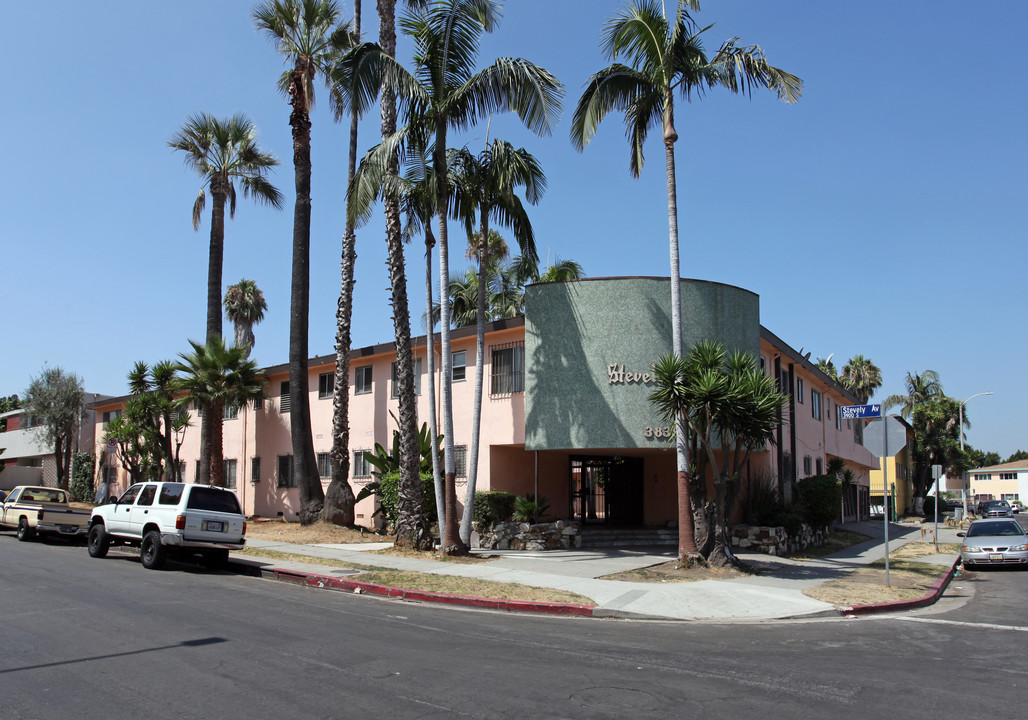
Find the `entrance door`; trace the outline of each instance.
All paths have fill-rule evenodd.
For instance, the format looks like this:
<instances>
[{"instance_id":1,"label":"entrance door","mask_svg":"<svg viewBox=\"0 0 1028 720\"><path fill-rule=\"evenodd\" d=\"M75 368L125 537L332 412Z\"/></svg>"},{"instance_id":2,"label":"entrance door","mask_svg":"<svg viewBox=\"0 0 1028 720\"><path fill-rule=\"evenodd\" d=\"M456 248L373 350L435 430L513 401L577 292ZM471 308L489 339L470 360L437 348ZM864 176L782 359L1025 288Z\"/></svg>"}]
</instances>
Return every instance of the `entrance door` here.
<instances>
[{"instance_id":1,"label":"entrance door","mask_svg":"<svg viewBox=\"0 0 1028 720\"><path fill-rule=\"evenodd\" d=\"M627 526L643 524L643 462L640 458L582 456L573 456L570 460L570 516L584 524L597 524Z\"/></svg>"}]
</instances>

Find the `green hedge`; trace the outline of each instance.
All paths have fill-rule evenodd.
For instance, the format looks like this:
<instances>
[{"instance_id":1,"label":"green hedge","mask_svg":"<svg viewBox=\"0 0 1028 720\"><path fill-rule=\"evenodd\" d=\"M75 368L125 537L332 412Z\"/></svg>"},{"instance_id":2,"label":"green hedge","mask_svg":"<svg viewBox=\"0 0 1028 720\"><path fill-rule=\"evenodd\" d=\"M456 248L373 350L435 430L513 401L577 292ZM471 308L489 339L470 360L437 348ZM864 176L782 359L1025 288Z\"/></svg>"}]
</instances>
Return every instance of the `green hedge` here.
<instances>
[{"instance_id":1,"label":"green hedge","mask_svg":"<svg viewBox=\"0 0 1028 720\"><path fill-rule=\"evenodd\" d=\"M802 479L796 485L798 501L803 517L807 524L816 529L831 527L840 517L842 498L842 490L841 483L834 476L826 475L818 475Z\"/></svg>"},{"instance_id":2,"label":"green hedge","mask_svg":"<svg viewBox=\"0 0 1028 720\"><path fill-rule=\"evenodd\" d=\"M489 528L493 523L510 520L514 512L517 496L511 493L495 491L477 491L475 495L473 514L473 521Z\"/></svg>"}]
</instances>

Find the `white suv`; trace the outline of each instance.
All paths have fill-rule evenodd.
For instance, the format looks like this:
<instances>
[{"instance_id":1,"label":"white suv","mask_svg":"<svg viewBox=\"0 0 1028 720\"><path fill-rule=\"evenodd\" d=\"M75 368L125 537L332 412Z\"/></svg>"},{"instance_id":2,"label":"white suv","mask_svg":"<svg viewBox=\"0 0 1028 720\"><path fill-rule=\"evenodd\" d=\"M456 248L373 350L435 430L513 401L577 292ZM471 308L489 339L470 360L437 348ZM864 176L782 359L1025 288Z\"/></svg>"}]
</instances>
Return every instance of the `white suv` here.
<instances>
[{"instance_id":1,"label":"white suv","mask_svg":"<svg viewBox=\"0 0 1028 720\"><path fill-rule=\"evenodd\" d=\"M235 492L214 486L168 482L148 482L133 485L119 498L110 503L94 508L90 519L87 545L90 557L105 558L111 545L129 545L141 548L141 564L148 569L160 569L169 555L183 558L199 554L207 567L221 567L227 562L229 551L244 548L246 524Z\"/></svg>"}]
</instances>

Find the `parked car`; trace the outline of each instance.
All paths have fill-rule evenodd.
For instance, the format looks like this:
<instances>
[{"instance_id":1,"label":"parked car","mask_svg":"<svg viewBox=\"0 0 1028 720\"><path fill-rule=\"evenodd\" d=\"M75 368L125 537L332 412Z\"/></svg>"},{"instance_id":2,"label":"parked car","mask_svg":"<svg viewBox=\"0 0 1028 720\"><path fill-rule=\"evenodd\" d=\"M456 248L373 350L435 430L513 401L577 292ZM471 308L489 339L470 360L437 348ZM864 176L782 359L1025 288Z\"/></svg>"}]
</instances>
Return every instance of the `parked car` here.
<instances>
[{"instance_id":1,"label":"parked car","mask_svg":"<svg viewBox=\"0 0 1028 720\"><path fill-rule=\"evenodd\" d=\"M1015 565L1028 563L1028 534L1015 519L999 519L981 519L972 521L966 533L961 532L957 535L964 538L961 545L960 554L963 565L967 570L979 565Z\"/></svg>"},{"instance_id":2,"label":"parked car","mask_svg":"<svg viewBox=\"0 0 1028 720\"><path fill-rule=\"evenodd\" d=\"M64 490L38 486L18 486L13 489L0 505L0 527L17 529L17 536L20 541L32 540L37 534L63 537L74 539L85 539L88 527L89 511L75 509L70 506L68 494Z\"/></svg>"},{"instance_id":3,"label":"parked car","mask_svg":"<svg viewBox=\"0 0 1028 720\"><path fill-rule=\"evenodd\" d=\"M1018 514L1024 510L1024 505L1019 501L1010 501L1011 509L1014 514Z\"/></svg>"},{"instance_id":4,"label":"parked car","mask_svg":"<svg viewBox=\"0 0 1028 720\"><path fill-rule=\"evenodd\" d=\"M91 557L104 558L113 544L139 547L142 565L149 569L160 569L170 555L182 560L198 554L207 567L219 567L227 562L230 550L239 550L245 546L246 522L234 491L213 486L170 482L150 482L133 485L122 496L111 503L94 508L89 521L88 552Z\"/></svg>"},{"instance_id":5,"label":"parked car","mask_svg":"<svg viewBox=\"0 0 1028 720\"><path fill-rule=\"evenodd\" d=\"M998 517L1012 517L1013 512L1009 502L1002 500L988 500L979 502L976 514L983 518Z\"/></svg>"}]
</instances>

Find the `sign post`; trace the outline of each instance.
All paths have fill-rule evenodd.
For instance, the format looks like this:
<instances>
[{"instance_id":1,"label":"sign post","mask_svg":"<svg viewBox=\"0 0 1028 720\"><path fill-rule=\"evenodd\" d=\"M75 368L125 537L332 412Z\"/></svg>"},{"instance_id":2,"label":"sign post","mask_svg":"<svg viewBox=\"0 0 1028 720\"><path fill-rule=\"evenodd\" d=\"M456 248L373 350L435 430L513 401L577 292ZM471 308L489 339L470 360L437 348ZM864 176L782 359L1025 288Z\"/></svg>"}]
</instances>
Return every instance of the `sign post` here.
<instances>
[{"instance_id":1,"label":"sign post","mask_svg":"<svg viewBox=\"0 0 1028 720\"><path fill-rule=\"evenodd\" d=\"M902 425L894 418L882 415L881 404L871 404L839 407L842 419L856 419L869 418L873 420L865 427L863 445L877 457L881 459L884 543L885 557L885 585L890 587L889 546L890 497L888 478L888 459L890 455L890 445L894 446L891 453L896 453L906 445L906 434ZM895 497L892 502L895 506Z\"/></svg>"},{"instance_id":2,"label":"sign post","mask_svg":"<svg viewBox=\"0 0 1028 720\"><path fill-rule=\"evenodd\" d=\"M932 475L935 482L934 525L934 540L935 552L938 553L938 522L940 495L939 494L939 480L942 474L942 466L934 463L931 467Z\"/></svg>"}]
</instances>

